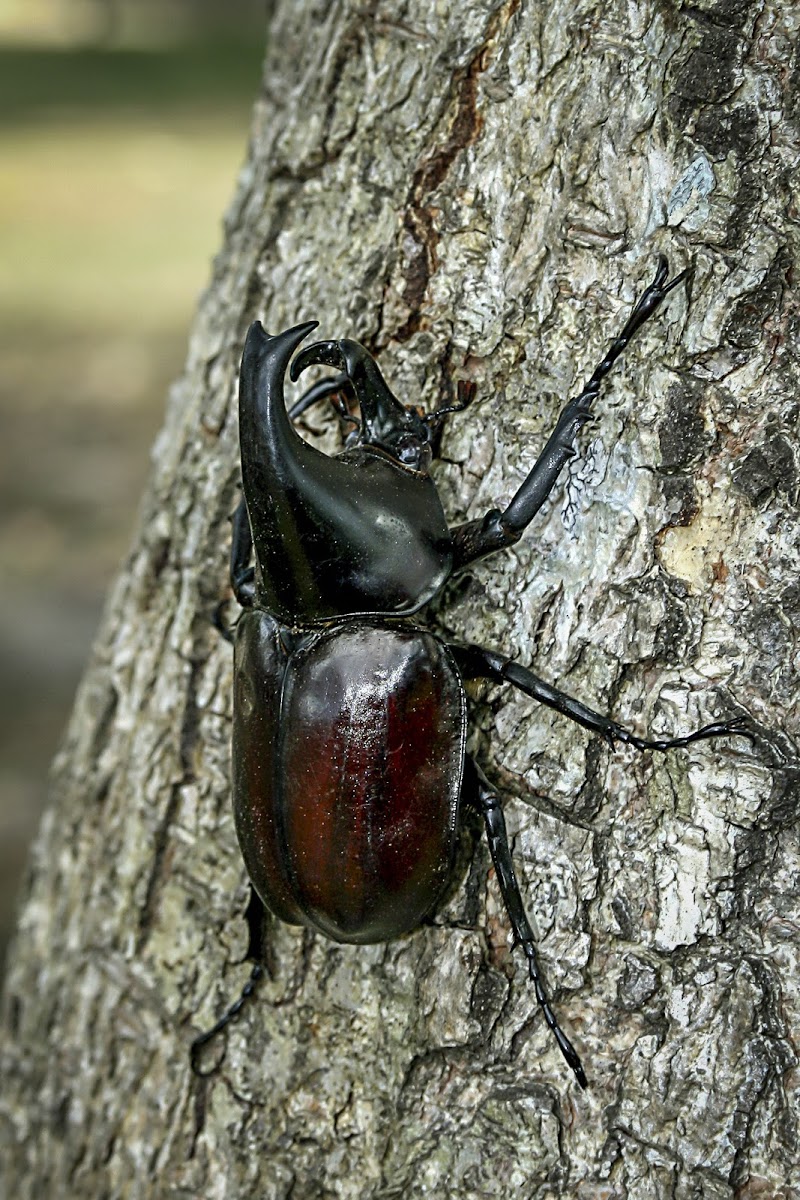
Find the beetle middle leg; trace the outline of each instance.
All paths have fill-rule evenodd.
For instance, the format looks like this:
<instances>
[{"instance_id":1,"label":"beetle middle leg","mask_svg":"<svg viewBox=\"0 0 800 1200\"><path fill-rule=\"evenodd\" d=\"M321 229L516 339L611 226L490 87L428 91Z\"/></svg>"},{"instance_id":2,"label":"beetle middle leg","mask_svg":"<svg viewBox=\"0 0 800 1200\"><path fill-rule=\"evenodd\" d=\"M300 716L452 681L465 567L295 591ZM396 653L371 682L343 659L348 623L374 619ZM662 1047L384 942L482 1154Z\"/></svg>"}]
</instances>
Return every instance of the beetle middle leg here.
<instances>
[{"instance_id":1,"label":"beetle middle leg","mask_svg":"<svg viewBox=\"0 0 800 1200\"><path fill-rule=\"evenodd\" d=\"M536 997L548 1025L555 1037L563 1055L582 1088L587 1088L587 1079L580 1059L574 1047L561 1028L550 1004L538 962L533 932L527 917L513 866L504 816L498 795L478 765L469 756L466 761L466 786L473 793L484 818L489 848L504 902L516 939L522 947L528 960L530 978L534 985Z\"/></svg>"},{"instance_id":2,"label":"beetle middle leg","mask_svg":"<svg viewBox=\"0 0 800 1200\"><path fill-rule=\"evenodd\" d=\"M532 698L544 704L593 732L601 735L613 749L617 740L640 750L665 751L686 746L697 741L719 736L750 736L741 718L711 723L686 735L667 739L650 739L637 736L609 718L601 715L574 698L544 681L528 669L498 653L476 646L449 646L465 678L485 678L511 684Z\"/></svg>"},{"instance_id":3,"label":"beetle middle leg","mask_svg":"<svg viewBox=\"0 0 800 1200\"><path fill-rule=\"evenodd\" d=\"M668 263L662 255L654 280L641 296L624 326L579 394L568 402L564 408L553 431L533 467L505 510L490 510L484 517L455 527L452 531L454 543L454 573L478 558L514 544L521 536L551 492L564 466L576 453L574 442L582 426L591 418L591 406L598 394L602 382L637 331L659 307L669 293L690 274L686 269L667 283Z\"/></svg>"}]
</instances>

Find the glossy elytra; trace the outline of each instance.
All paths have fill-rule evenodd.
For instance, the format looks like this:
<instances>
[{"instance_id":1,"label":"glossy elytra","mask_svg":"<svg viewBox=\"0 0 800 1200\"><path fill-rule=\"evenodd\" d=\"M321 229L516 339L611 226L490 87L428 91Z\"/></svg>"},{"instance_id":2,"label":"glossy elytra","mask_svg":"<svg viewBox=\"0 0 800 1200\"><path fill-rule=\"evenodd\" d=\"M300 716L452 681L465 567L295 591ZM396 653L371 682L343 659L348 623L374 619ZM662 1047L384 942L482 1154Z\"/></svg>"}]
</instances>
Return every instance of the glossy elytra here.
<instances>
[{"instance_id":1,"label":"glossy elytra","mask_svg":"<svg viewBox=\"0 0 800 1200\"><path fill-rule=\"evenodd\" d=\"M538 1004L580 1086L586 1087L585 1069L550 1005L510 854L504 818L496 791L465 750L467 719L464 680L479 678L508 683L607 740L660 751L740 730L739 721L718 722L676 739L654 740L635 736L492 649L446 642L424 627L420 613L451 577L476 560L515 544L547 498L569 458L603 380L632 337L687 272L669 282L666 260L582 391L567 404L534 466L506 508L451 528L429 471L437 432L447 413L467 407L474 387L459 384L458 403L427 415L394 397L369 351L350 340L318 342L296 353L315 325L312 321L271 337L256 321L247 334L240 375L240 434L243 498L233 523L230 581L242 612L235 631L233 797L236 829L250 880L261 902L283 921L304 925L340 942L375 943L412 932L435 907L452 873L461 808L469 802L482 812L494 867L516 941L525 953ZM292 421L312 404L328 396L351 427L342 454L330 457L301 439ZM333 367L338 375L317 383L287 412L283 381L318 363ZM217 1025L193 1044L193 1055L236 1014L262 972L257 964L244 994Z\"/></svg>"}]
</instances>

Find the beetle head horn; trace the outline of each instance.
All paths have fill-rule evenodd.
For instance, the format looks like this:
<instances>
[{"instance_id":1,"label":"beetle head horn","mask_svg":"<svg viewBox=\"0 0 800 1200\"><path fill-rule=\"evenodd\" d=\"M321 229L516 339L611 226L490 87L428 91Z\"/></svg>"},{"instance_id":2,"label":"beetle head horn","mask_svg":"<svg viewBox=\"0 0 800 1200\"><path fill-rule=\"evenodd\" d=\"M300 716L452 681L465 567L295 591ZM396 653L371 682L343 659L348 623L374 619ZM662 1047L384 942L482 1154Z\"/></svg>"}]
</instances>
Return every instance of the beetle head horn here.
<instances>
[{"instance_id":1,"label":"beetle head horn","mask_svg":"<svg viewBox=\"0 0 800 1200\"><path fill-rule=\"evenodd\" d=\"M293 381L309 366L319 364L331 366L345 373L351 381L361 412L361 430L357 440L361 444L372 445L384 450L400 461L424 469L430 456L422 453L430 444L430 430L415 409L405 407L394 395L388 386L376 361L367 349L355 341L343 339L336 341L323 341L315 343L300 352L292 362L290 374Z\"/></svg>"}]
</instances>

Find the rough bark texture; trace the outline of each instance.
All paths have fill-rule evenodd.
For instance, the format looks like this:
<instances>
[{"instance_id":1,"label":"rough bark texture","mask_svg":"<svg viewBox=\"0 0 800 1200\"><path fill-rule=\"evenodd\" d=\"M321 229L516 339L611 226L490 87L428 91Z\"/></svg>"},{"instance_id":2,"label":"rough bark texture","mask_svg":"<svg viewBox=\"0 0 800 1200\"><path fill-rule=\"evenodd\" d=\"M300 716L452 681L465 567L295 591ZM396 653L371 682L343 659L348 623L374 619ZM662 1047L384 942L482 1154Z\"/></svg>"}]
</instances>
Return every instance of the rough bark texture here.
<instances>
[{"instance_id":1,"label":"rough bark texture","mask_svg":"<svg viewBox=\"0 0 800 1200\"><path fill-rule=\"evenodd\" d=\"M798 8L781 0L672 2L348 0L285 0L277 7L249 156L226 225L225 243L193 330L186 372L174 390L131 554L115 587L54 775L54 798L34 853L6 990L1 1191L5 1197L473 1197L748 1200L799 1197L797 1037L800 1015L800 865L797 840L798 548L796 211L790 193L796 138ZM449 398L455 376L475 378L481 398L447 428L436 478L454 522L505 502L528 470L563 401L586 376L653 272L658 251L697 273L646 329L604 391L565 482L522 544L460 578L430 618L441 632L503 649L635 730L682 731L724 714L750 713L756 735L660 756L617 751L507 689L485 690L476 705L474 749L504 793L518 869L560 1015L584 1056L592 1087L581 1094L543 1025L481 844L434 926L387 946L346 948L277 924L269 933L271 973L255 1002L209 1053L219 1066L203 1080L189 1072L188 1046L246 980L246 887L228 802L231 657L207 619L225 586L227 537L237 484L235 378L245 328L258 315L272 331L317 315L323 336L356 336L376 352L400 396L434 406ZM332 422L318 416L319 444L334 445Z\"/></svg>"}]
</instances>

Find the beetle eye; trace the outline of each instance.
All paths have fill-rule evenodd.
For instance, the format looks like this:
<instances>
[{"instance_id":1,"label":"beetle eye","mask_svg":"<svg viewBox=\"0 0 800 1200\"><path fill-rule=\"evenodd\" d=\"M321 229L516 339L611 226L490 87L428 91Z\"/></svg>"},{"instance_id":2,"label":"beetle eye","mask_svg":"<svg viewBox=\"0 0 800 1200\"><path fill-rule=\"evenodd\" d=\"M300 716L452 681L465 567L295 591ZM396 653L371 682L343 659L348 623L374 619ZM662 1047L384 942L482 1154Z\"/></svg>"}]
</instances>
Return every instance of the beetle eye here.
<instances>
[{"instance_id":1,"label":"beetle eye","mask_svg":"<svg viewBox=\"0 0 800 1200\"><path fill-rule=\"evenodd\" d=\"M392 454L401 463L417 470L427 470L431 460L430 446L416 435L409 432L405 432L394 438L390 448Z\"/></svg>"}]
</instances>

